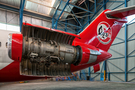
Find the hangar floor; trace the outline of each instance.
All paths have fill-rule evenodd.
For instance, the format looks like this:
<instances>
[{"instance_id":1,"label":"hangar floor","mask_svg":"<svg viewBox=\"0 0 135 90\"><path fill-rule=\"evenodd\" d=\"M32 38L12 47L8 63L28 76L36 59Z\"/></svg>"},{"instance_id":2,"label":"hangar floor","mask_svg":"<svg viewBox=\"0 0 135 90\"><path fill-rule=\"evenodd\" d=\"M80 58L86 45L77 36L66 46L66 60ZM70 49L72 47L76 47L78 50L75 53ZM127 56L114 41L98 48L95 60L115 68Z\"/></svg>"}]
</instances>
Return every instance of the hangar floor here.
<instances>
[{"instance_id":1,"label":"hangar floor","mask_svg":"<svg viewBox=\"0 0 135 90\"><path fill-rule=\"evenodd\" d=\"M39 82L35 82L21 83L0 83L0 90L135 90L135 83L121 83L107 82L103 82L93 81L95 82L87 81L37 81Z\"/></svg>"}]
</instances>

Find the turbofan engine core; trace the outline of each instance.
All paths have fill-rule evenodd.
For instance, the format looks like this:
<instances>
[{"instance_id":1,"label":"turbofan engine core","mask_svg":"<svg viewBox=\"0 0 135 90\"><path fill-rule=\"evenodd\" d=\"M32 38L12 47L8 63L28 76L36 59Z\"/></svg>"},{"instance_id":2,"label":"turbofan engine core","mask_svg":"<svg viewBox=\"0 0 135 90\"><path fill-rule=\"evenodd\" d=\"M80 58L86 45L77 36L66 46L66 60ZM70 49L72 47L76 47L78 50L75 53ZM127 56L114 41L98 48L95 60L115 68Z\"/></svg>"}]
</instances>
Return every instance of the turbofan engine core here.
<instances>
[{"instance_id":1,"label":"turbofan engine core","mask_svg":"<svg viewBox=\"0 0 135 90\"><path fill-rule=\"evenodd\" d=\"M29 38L21 36L23 35L21 34L11 34L9 40L9 57L14 60L16 61L20 61L21 62L20 67L21 71L20 69L22 75L44 75L55 76L59 75L63 76L67 76L71 75L70 65L72 64L77 65L80 63L81 59L81 49L79 46L75 47L67 44L58 43L58 42L52 40L48 41L44 41L39 39L40 38L35 38L29 37Z\"/></svg>"}]
</instances>

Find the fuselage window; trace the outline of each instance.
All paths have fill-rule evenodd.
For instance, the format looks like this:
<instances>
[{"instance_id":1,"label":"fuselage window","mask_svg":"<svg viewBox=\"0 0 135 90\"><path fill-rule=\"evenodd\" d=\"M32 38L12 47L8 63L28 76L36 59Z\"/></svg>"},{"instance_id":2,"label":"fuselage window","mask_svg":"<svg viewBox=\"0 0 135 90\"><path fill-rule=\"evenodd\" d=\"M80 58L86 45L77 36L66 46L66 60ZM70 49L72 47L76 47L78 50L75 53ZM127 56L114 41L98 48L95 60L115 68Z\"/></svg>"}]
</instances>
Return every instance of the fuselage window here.
<instances>
[{"instance_id":1,"label":"fuselage window","mask_svg":"<svg viewBox=\"0 0 135 90\"><path fill-rule=\"evenodd\" d=\"M0 48L1 46L1 41L0 43Z\"/></svg>"}]
</instances>

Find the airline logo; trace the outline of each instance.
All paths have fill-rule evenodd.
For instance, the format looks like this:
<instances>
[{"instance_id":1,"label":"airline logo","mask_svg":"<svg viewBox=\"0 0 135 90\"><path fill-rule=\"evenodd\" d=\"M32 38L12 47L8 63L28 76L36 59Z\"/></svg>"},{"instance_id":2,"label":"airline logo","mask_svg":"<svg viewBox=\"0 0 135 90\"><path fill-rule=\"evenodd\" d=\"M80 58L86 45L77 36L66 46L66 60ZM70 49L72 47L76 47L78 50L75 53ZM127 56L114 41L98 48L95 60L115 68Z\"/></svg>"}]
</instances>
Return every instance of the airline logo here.
<instances>
[{"instance_id":1,"label":"airline logo","mask_svg":"<svg viewBox=\"0 0 135 90\"><path fill-rule=\"evenodd\" d=\"M99 41L103 44L108 44L111 40L112 35L112 31L109 24L107 22L103 21L104 22L100 22L97 27L97 34L98 36L97 37Z\"/></svg>"}]
</instances>

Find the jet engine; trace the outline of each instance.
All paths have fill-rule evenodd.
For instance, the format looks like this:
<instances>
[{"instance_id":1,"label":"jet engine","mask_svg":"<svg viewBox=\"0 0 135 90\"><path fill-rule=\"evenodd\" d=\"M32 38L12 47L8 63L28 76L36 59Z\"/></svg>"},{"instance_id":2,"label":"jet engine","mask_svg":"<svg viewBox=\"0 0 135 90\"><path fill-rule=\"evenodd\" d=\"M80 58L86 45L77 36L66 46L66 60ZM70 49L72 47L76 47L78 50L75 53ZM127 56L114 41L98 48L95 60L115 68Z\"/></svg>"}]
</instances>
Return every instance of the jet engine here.
<instances>
[{"instance_id":1,"label":"jet engine","mask_svg":"<svg viewBox=\"0 0 135 90\"><path fill-rule=\"evenodd\" d=\"M41 71L45 73L42 73L42 75L63 75L62 72L69 71L70 71L70 64L78 65L80 63L81 59L81 49L79 46L75 47L67 44L68 45L60 43L59 43L55 41L50 40L49 42L43 41L39 39L33 38L27 38L25 37L23 38L22 34L10 34L9 43L9 57L12 59L16 61L20 61L21 62L21 66L22 72L31 71L32 71L32 75L38 74L36 75L41 75ZM71 75L71 73L65 73L65 75L70 75L69 74ZM53 72L55 71L59 72L59 69L61 73L60 73ZM41 69L46 69L44 71ZM35 70L31 70L34 69L35 67ZM36 66L31 66L34 65ZM50 71L48 70L51 69ZM40 73L35 73L38 72ZM37 68L38 66L38 70Z\"/></svg>"},{"instance_id":2,"label":"jet engine","mask_svg":"<svg viewBox=\"0 0 135 90\"><path fill-rule=\"evenodd\" d=\"M63 76L67 76L72 75L71 70L71 64L73 64L75 66L93 63L96 62L99 57L100 56L104 55L104 52L102 50L101 54L98 49L87 47L83 45L77 44L79 45L72 45L73 43L73 41L76 36L71 34L69 34L59 31L56 32L56 31L44 28L39 28L28 25L23 25L22 32L22 34L10 34L9 37L8 46L9 50L8 53L10 58L15 61L20 62L20 74L22 75L26 75L45 76L45 75L52 76L59 76L57 75ZM109 54L105 52L105 55Z\"/></svg>"}]
</instances>

